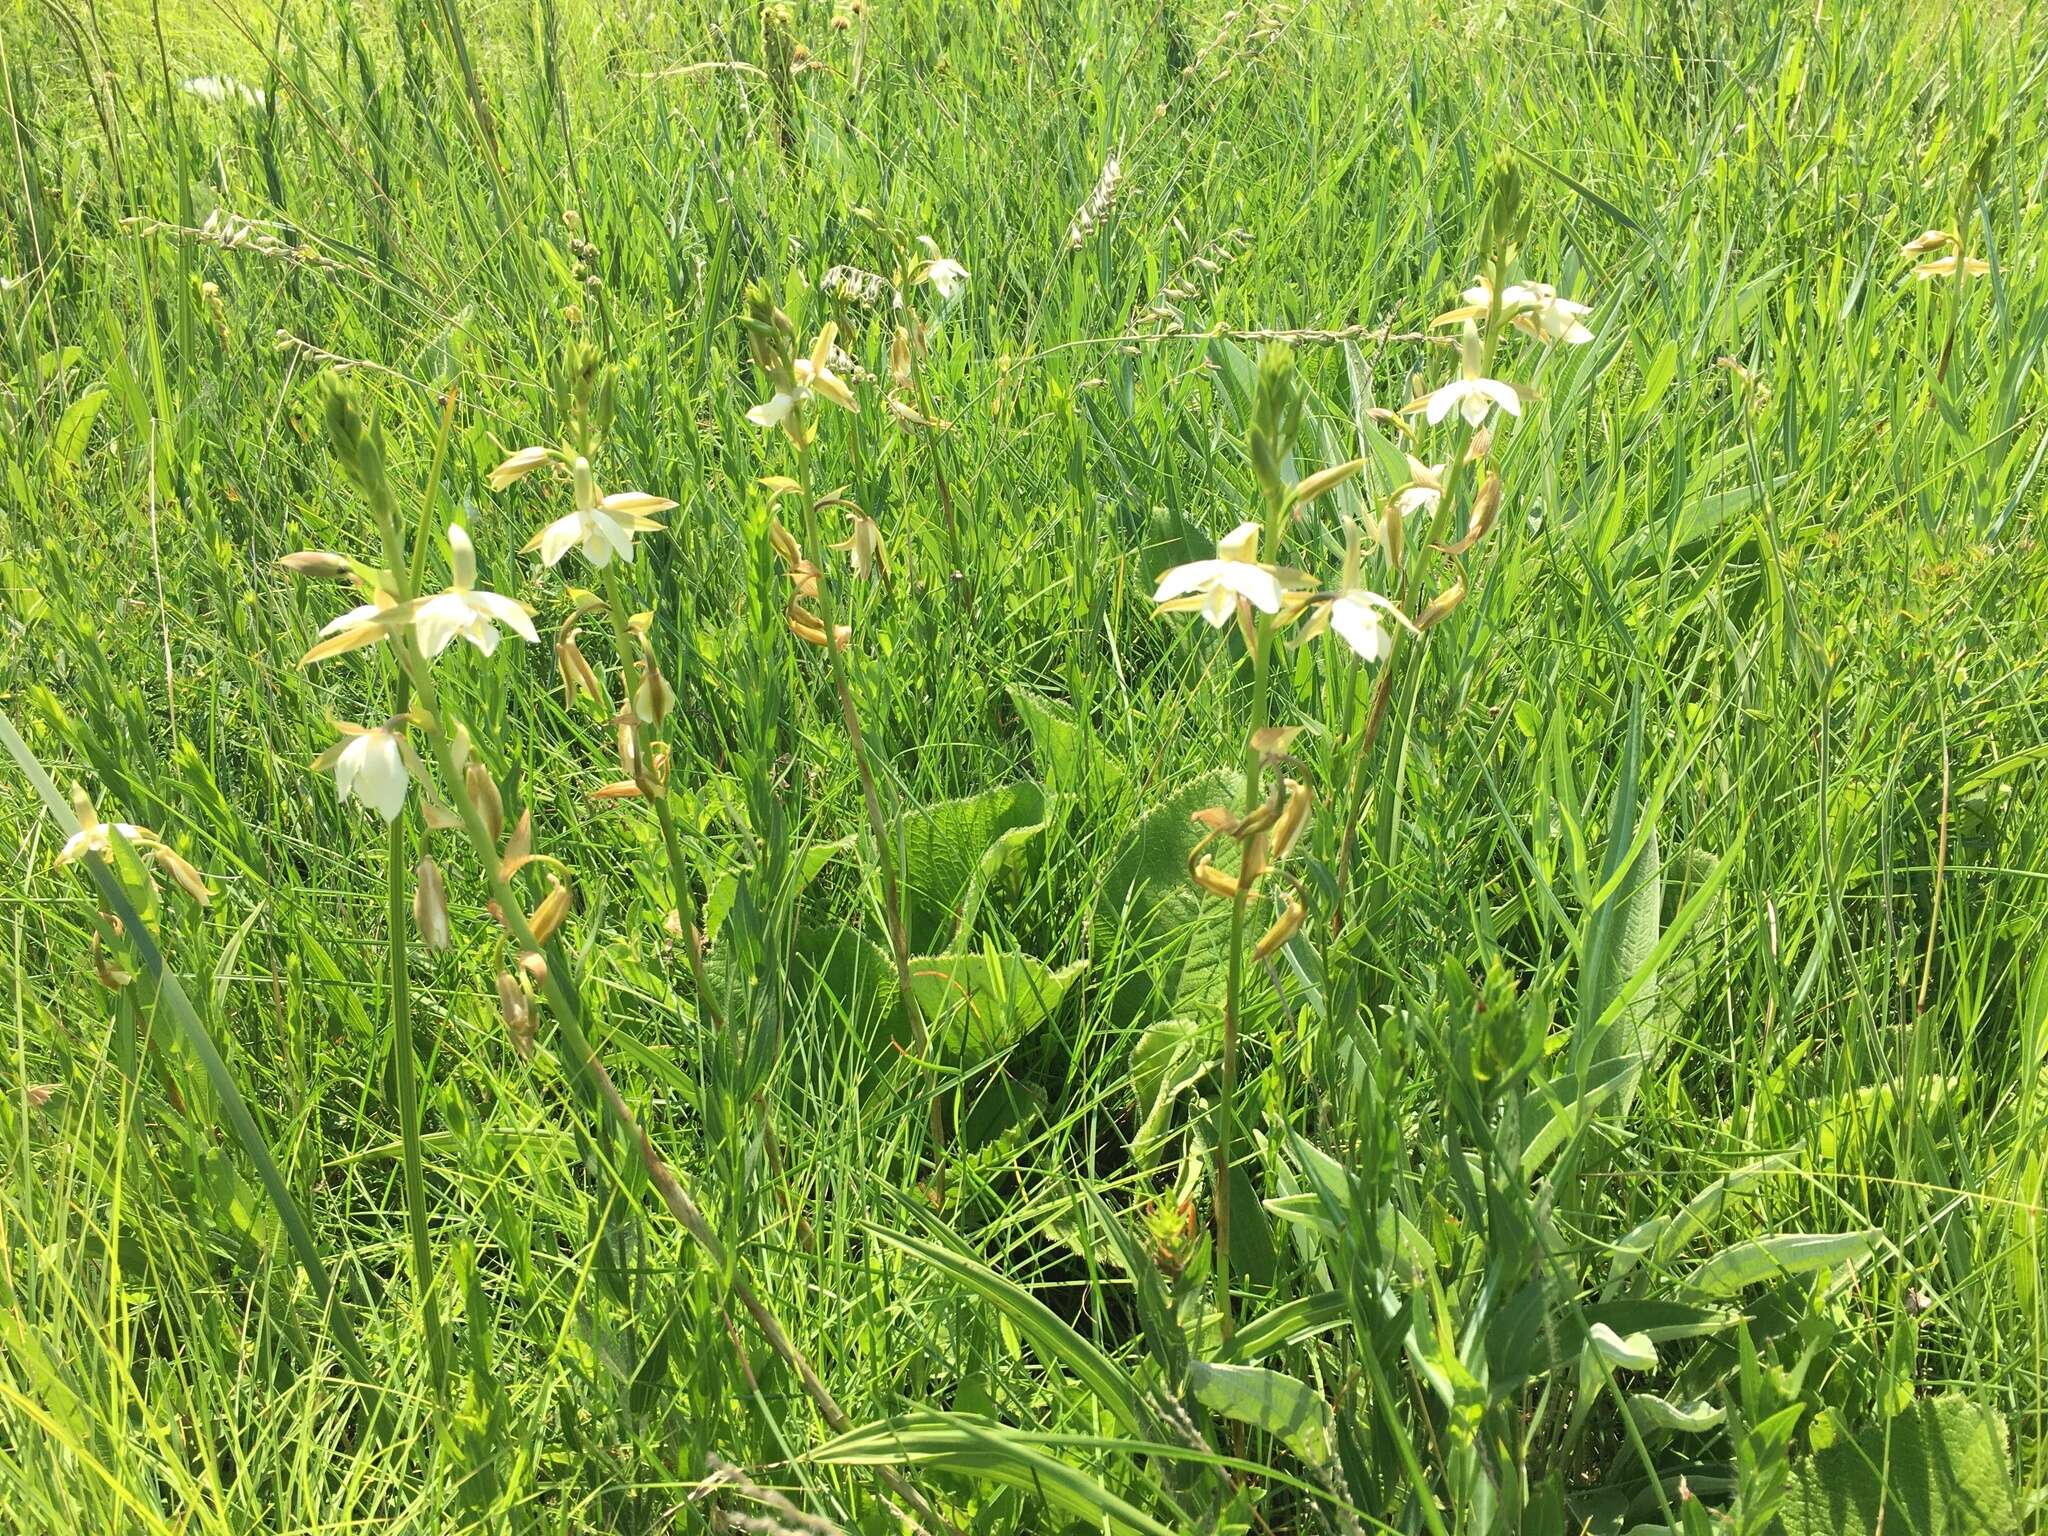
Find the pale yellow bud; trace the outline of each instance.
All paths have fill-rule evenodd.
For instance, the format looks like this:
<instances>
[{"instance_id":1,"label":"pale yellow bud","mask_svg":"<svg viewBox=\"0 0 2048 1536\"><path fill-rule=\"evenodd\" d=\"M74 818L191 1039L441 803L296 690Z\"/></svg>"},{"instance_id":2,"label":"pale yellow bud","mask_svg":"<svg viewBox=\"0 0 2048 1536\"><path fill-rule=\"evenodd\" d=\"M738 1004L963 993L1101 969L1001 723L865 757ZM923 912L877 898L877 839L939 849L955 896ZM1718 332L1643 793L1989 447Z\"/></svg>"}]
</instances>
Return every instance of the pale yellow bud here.
<instances>
[{"instance_id":1,"label":"pale yellow bud","mask_svg":"<svg viewBox=\"0 0 2048 1536\"><path fill-rule=\"evenodd\" d=\"M314 550L294 552L283 557L278 562L280 566L296 575L318 578L342 578L354 574L354 564L346 556L331 552Z\"/></svg>"},{"instance_id":2,"label":"pale yellow bud","mask_svg":"<svg viewBox=\"0 0 2048 1536\"><path fill-rule=\"evenodd\" d=\"M502 972L496 977L496 987L501 1013L514 1049L522 1059L530 1059L533 1053L536 1032L530 1000L518 977L509 972Z\"/></svg>"},{"instance_id":3,"label":"pale yellow bud","mask_svg":"<svg viewBox=\"0 0 2048 1536\"><path fill-rule=\"evenodd\" d=\"M451 938L446 889L438 863L430 856L422 856L415 869L415 887L412 910L416 928L423 944L430 950L445 951L450 947Z\"/></svg>"},{"instance_id":4,"label":"pale yellow bud","mask_svg":"<svg viewBox=\"0 0 2048 1536\"><path fill-rule=\"evenodd\" d=\"M496 845L503 836L503 802L493 776L480 760L472 759L465 770L465 789L467 796L482 822L492 844Z\"/></svg>"},{"instance_id":5,"label":"pale yellow bud","mask_svg":"<svg viewBox=\"0 0 2048 1536\"><path fill-rule=\"evenodd\" d=\"M558 932L568 913L570 905L570 893L568 887L558 879L550 877L551 890L528 920L534 941L539 944L545 944Z\"/></svg>"}]
</instances>

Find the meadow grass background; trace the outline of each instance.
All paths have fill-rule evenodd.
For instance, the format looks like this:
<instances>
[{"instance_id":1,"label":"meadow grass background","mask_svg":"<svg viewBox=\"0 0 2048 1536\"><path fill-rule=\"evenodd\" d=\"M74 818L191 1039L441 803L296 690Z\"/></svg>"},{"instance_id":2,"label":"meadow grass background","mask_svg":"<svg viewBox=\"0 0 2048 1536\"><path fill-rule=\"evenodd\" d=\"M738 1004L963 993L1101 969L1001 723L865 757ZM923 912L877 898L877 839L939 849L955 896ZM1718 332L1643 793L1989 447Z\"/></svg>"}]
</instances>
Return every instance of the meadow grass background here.
<instances>
[{"instance_id":1,"label":"meadow grass background","mask_svg":"<svg viewBox=\"0 0 2048 1536\"><path fill-rule=\"evenodd\" d=\"M824 3L795 5L787 94L753 4L31 4L0 13L7 151L0 242L0 703L56 779L170 838L214 884L205 912L167 893L160 936L356 1311L382 1411L366 1406L267 1197L148 982L112 994L92 974L92 887L51 863L61 838L12 764L0 776L6 1094L0 1097L0 1509L32 1531L651 1530L795 1515L706 1481L721 1465L846 1528L894 1528L867 1462L891 1458L965 1530L1255 1529L1664 1529L1681 1475L1718 1511L1746 1492L1732 1436L1657 1429L1571 1363L1450 1398L1425 1362L1582 1321L1639 1223L1711 1197L1636 1294L1678 1306L1711 1256L1770 1233L1873 1233L1860 1263L1756 1280L1736 1296L1798 1417L1793 1462L1929 1398L1994 1409L2025 1522L2048 1486L2048 1075L2042 376L2048 26L2037 5L1811 5L875 1L842 32ZM1145 1260L1148 1212L1207 1208L1200 1107L1214 1092L1211 997L1163 1003L1097 902L1141 816L1240 755L1246 683L1235 642L1149 612L1152 579L1249 514L1243 391L1263 332L1299 332L1298 365L1313 397L1302 470L1365 452L1368 499L1392 488L1366 407L1397 408L1449 355L1370 333L1422 329L1476 270L1488 163L1520 154L1533 216L1520 267L1596 304L1594 344L1522 359L1540 399L1502 441L1508 502L1460 609L1427 640L1399 778L1373 778L1393 843L1247 1023L1248 1190L1300 1212L1316 1177L1290 1132L1352 1166L1415 1244L1261 1213L1241 1318L1293 1304L1261 1360L1333 1407L1336 1472L1182 1391L1187 1349L1219 1359L1198 1280ZM341 720L382 718L388 671L294 665L331 606L274 567L292 549L369 547L360 500L328 458L311 381L338 368L382 406L398 480L419 494L448 385L460 390L439 495L473 532L486 583L563 617L565 579L516 554L551 503L483 487L502 452L554 433L546 376L571 335L617 363L620 423L599 476L680 502L631 573L681 705L670 735L692 856L781 946L734 986L753 1057L708 1040L662 916L671 904L649 818L586 798L613 774L603 720L565 705L544 646L442 665L508 795L578 878L571 931L599 1046L645 1123L857 1426L920 1410L958 1414L821 1456L831 1435L588 1106L544 1019L534 1060L508 1040L491 983L503 946L452 846L456 949L412 956L431 1249L455 1376L439 1402L407 1246L386 977L385 838L308 766ZM889 265L865 208L935 239L973 278L939 319L926 366L945 434L896 431L878 405L829 425L820 468L881 522L896 576L852 592L865 726L902 814L1021 781L1060 791L970 943L1087 968L1041 1024L943 1064L956 1140L936 1148L858 956L818 954L818 933L883 934L859 840L800 893L786 865L861 826L860 792L818 657L780 632L757 477L786 467L742 413L760 396L736 318L750 280L802 303L830 265ZM1616 902L1611 859L1654 829L1653 926L1719 876L1638 995L1658 1041L1631 1102L1575 1138L1572 1177L1505 1181L1482 1231L1457 1192L1487 1140L1456 1112L1452 976L1503 967L1568 1054ZM1343 783L1370 679L1320 647L1281 668L1279 707L1326 784ZM1678 1337L1630 1388L1714 1406L1748 1401L1727 1329ZM1075 1345L1033 1336L965 1263L1031 1291L1155 1405L1140 1431L1109 1412ZM1964 291L1907 282L1903 242L1959 218L1993 270ZM1506 1210L1541 1213L1545 1321L1508 1309L1513 1246ZM1354 1293L1375 1258L1450 1341L1415 1340ZM1078 247L1068 225L1114 157L1117 196ZM271 251L202 236L215 215L255 219ZM848 350L883 373L887 330L855 315ZM207 74L265 93L212 104L177 84ZM1329 518L1303 537L1334 568Z\"/></svg>"}]
</instances>

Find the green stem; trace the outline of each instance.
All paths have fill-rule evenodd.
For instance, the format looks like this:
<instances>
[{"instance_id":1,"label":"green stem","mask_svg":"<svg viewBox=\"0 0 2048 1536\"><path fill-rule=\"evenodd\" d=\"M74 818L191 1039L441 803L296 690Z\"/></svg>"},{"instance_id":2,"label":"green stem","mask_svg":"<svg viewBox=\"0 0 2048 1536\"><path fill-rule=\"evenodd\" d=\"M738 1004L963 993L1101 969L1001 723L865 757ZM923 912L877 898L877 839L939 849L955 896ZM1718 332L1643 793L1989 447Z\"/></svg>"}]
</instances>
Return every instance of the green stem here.
<instances>
[{"instance_id":1,"label":"green stem","mask_svg":"<svg viewBox=\"0 0 2048 1536\"><path fill-rule=\"evenodd\" d=\"M913 990L908 943L896 861L896 849L862 731L844 652L837 639L837 614L827 565L828 557L818 526L812 484L808 421L799 418L798 494L802 504L806 550L817 562L817 608L826 638L826 650L842 720L855 762L871 832L876 842L883 887L884 914L903 1007L919 1062L932 1062L929 1035ZM946 1146L944 1115L936 1089L928 1100L928 1125L935 1149ZM938 1187L943 1195L943 1169Z\"/></svg>"},{"instance_id":2,"label":"green stem","mask_svg":"<svg viewBox=\"0 0 2048 1536\"><path fill-rule=\"evenodd\" d=\"M1244 882L1234 899L1226 986L1218 1133L1213 1192L1216 1236L1216 1290L1222 1337L1227 1341L1235 1331L1230 1287L1232 1227L1231 1171L1235 1160L1239 1114L1237 1100L1240 1009L1249 882ZM1261 803L1263 755L1255 741L1270 723L1270 655L1274 627L1263 615L1254 624L1253 666L1254 674L1250 733L1247 739L1245 810L1248 814ZM1277 553L1277 535L1271 543Z\"/></svg>"},{"instance_id":3,"label":"green stem","mask_svg":"<svg viewBox=\"0 0 2048 1536\"><path fill-rule=\"evenodd\" d=\"M408 830L402 815L390 821L387 836L387 936L395 1096L400 1121L403 1178L415 1292L421 1306L429 1351L431 1379L437 1407L445 1408L448 1398L448 1350L435 1290L423 1166L417 1053L409 991L407 926ZM395 582L404 581L404 590L393 595L403 602L420 588L428 528L453 409L452 392L444 403L442 422L409 569L402 535L394 511L380 516L387 564ZM394 689L393 714L404 714L410 705L408 681L402 665Z\"/></svg>"},{"instance_id":4,"label":"green stem","mask_svg":"<svg viewBox=\"0 0 2048 1536\"><path fill-rule=\"evenodd\" d=\"M445 1407L448 1390L446 1341L435 1292L423 1174L417 1059L407 976L406 825L402 816L390 822L387 844L387 920L396 1100L401 1126L403 1176L415 1289L422 1306L436 1403ZM401 679L398 691L398 710L406 708L405 687Z\"/></svg>"},{"instance_id":5,"label":"green stem","mask_svg":"<svg viewBox=\"0 0 2048 1536\"><path fill-rule=\"evenodd\" d=\"M678 920L701 1017L717 1034L727 1035L726 1023L716 1003L704 963L700 940L701 920L690 868L666 793L649 795L660 827ZM638 714L635 702L640 683L639 651L628 625L618 567L614 562L605 568L606 603L625 684L623 711L632 734L634 760L646 774L650 734Z\"/></svg>"}]
</instances>

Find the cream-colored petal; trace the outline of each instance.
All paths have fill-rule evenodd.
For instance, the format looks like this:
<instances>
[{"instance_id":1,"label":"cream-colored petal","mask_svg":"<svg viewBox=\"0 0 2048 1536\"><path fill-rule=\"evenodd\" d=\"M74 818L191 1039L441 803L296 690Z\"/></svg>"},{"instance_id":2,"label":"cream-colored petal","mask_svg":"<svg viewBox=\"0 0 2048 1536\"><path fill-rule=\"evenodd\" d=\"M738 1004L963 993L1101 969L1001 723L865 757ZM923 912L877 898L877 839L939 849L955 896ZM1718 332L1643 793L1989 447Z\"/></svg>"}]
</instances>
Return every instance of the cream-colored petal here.
<instances>
[{"instance_id":1,"label":"cream-colored petal","mask_svg":"<svg viewBox=\"0 0 2048 1536\"><path fill-rule=\"evenodd\" d=\"M453 591L466 591L474 587L476 579L476 567L474 547L465 530L459 524L451 524L448 529Z\"/></svg>"},{"instance_id":2,"label":"cream-colored petal","mask_svg":"<svg viewBox=\"0 0 2048 1536\"><path fill-rule=\"evenodd\" d=\"M473 623L474 616L463 594L454 590L434 596L421 605L415 617L415 633L422 652L429 660L436 657Z\"/></svg>"},{"instance_id":3,"label":"cream-colored petal","mask_svg":"<svg viewBox=\"0 0 2048 1536\"><path fill-rule=\"evenodd\" d=\"M1216 571L1222 562L1213 558L1188 563L1171 568L1160 576L1153 600L1157 604L1205 589L1213 582Z\"/></svg>"},{"instance_id":4,"label":"cream-colored petal","mask_svg":"<svg viewBox=\"0 0 2048 1536\"><path fill-rule=\"evenodd\" d=\"M1384 659L1391 649L1391 639L1377 611L1351 594L1344 594L1328 605L1328 625L1362 660L1371 663Z\"/></svg>"},{"instance_id":5,"label":"cream-colored petal","mask_svg":"<svg viewBox=\"0 0 2048 1536\"><path fill-rule=\"evenodd\" d=\"M470 605L488 618L504 625L529 643L537 643L538 635L529 610L524 604L498 593L481 591L470 594Z\"/></svg>"},{"instance_id":6,"label":"cream-colored petal","mask_svg":"<svg viewBox=\"0 0 2048 1536\"><path fill-rule=\"evenodd\" d=\"M795 406L795 397L790 393L778 390L771 398L752 407L746 413L747 420L758 427L770 429L783 425Z\"/></svg>"},{"instance_id":7,"label":"cream-colored petal","mask_svg":"<svg viewBox=\"0 0 2048 1536\"><path fill-rule=\"evenodd\" d=\"M1217 554L1220 559L1226 561L1256 562L1261 528L1256 521L1245 521L1217 541Z\"/></svg>"},{"instance_id":8,"label":"cream-colored petal","mask_svg":"<svg viewBox=\"0 0 2048 1536\"><path fill-rule=\"evenodd\" d=\"M1240 561L1223 561L1216 577L1217 585L1244 598L1260 611L1270 614L1279 612L1282 598L1281 584L1276 573L1269 568Z\"/></svg>"},{"instance_id":9,"label":"cream-colored petal","mask_svg":"<svg viewBox=\"0 0 2048 1536\"><path fill-rule=\"evenodd\" d=\"M584 536L583 526L587 513L572 512L549 523L540 534L540 551L544 565L554 567Z\"/></svg>"}]
</instances>

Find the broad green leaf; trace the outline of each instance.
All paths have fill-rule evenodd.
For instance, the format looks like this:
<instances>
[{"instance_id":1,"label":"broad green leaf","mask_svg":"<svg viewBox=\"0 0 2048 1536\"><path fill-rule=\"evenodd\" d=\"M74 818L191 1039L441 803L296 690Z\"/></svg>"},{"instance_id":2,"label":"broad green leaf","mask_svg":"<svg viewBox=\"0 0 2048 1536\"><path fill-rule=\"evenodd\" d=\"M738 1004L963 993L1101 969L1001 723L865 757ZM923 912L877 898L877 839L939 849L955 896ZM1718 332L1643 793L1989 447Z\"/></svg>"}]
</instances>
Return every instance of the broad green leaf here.
<instances>
[{"instance_id":1,"label":"broad green leaf","mask_svg":"<svg viewBox=\"0 0 2048 1536\"><path fill-rule=\"evenodd\" d=\"M1328 1330L1348 1320L1349 1314L1345 1298L1337 1291L1325 1291L1292 1300L1242 1325L1226 1348L1239 1362L1252 1363L1268 1354Z\"/></svg>"},{"instance_id":2,"label":"broad green leaf","mask_svg":"<svg viewBox=\"0 0 2048 1536\"><path fill-rule=\"evenodd\" d=\"M1174 1128L1171 1117L1180 1095L1207 1075L1220 1038L1215 1029L1185 1018L1168 1018L1146 1027L1132 1051L1130 1076L1140 1118L1132 1137L1132 1157L1141 1165L1147 1165Z\"/></svg>"},{"instance_id":3,"label":"broad green leaf","mask_svg":"<svg viewBox=\"0 0 2048 1536\"><path fill-rule=\"evenodd\" d=\"M1015 684L1009 692L1031 739L1034 765L1049 791L1056 794L1116 795L1128 781L1123 767L1091 741L1071 706Z\"/></svg>"},{"instance_id":4,"label":"broad green leaf","mask_svg":"<svg viewBox=\"0 0 2048 1536\"><path fill-rule=\"evenodd\" d=\"M1631 1393L1626 1400L1641 1427L1677 1433L1696 1434L1709 1432L1722 1424L1727 1416L1724 1407L1701 1400L1675 1403L1663 1397L1646 1393Z\"/></svg>"},{"instance_id":5,"label":"broad green leaf","mask_svg":"<svg viewBox=\"0 0 2048 1536\"><path fill-rule=\"evenodd\" d=\"M67 475L74 471L83 455L93 424L109 396L105 385L94 385L78 396L63 413L51 438L50 449L52 458L60 472Z\"/></svg>"},{"instance_id":6,"label":"broad green leaf","mask_svg":"<svg viewBox=\"0 0 2048 1536\"><path fill-rule=\"evenodd\" d=\"M1881 1233L1875 1229L1839 1234L1776 1234L1735 1243L1701 1264L1686 1281L1686 1288L1696 1295L1731 1296L1752 1285L1789 1276L1803 1275L1856 1263L1868 1256Z\"/></svg>"},{"instance_id":7,"label":"broad green leaf","mask_svg":"<svg viewBox=\"0 0 2048 1536\"><path fill-rule=\"evenodd\" d=\"M2009 1468L2006 1425L1996 1411L1957 1396L1918 1401L1897 1417L1817 1453L1795 1466L1771 1536L1829 1536L1882 1531L1927 1536L2017 1536L2021 1523Z\"/></svg>"},{"instance_id":8,"label":"broad green leaf","mask_svg":"<svg viewBox=\"0 0 2048 1536\"><path fill-rule=\"evenodd\" d=\"M1029 1292L980 1263L923 1239L881 1228L868 1229L877 1240L909 1253L953 1280L985 1304L999 1311L1047 1364L1070 1370L1105 1406L1127 1432L1138 1433L1139 1421L1134 1390L1128 1376L1104 1353Z\"/></svg>"},{"instance_id":9,"label":"broad green leaf","mask_svg":"<svg viewBox=\"0 0 2048 1536\"><path fill-rule=\"evenodd\" d=\"M934 1050L944 1055L979 1058L1004 1050L1038 1026L1053 1011L1088 963L1084 959L1055 971L1037 958L1013 952L976 953L912 957L909 963L911 986L930 1034Z\"/></svg>"},{"instance_id":10,"label":"broad green leaf","mask_svg":"<svg viewBox=\"0 0 2048 1536\"><path fill-rule=\"evenodd\" d=\"M1035 784L1018 783L908 811L901 820L902 885L909 942L912 952L936 952L951 946L985 855L1004 832L1044 822L1044 795Z\"/></svg>"},{"instance_id":11,"label":"broad green leaf","mask_svg":"<svg viewBox=\"0 0 2048 1536\"><path fill-rule=\"evenodd\" d=\"M844 1023L857 1039L881 1024L893 1024L899 1016L899 989L893 959L880 944L851 928L822 924L801 928L792 943L785 980L793 989L820 1002L818 1017ZM730 1006L752 979L740 974L731 947L721 944L712 947L706 961L707 978L714 996Z\"/></svg>"},{"instance_id":12,"label":"broad green leaf","mask_svg":"<svg viewBox=\"0 0 2048 1536\"><path fill-rule=\"evenodd\" d=\"M1654 1344L1645 1333L1637 1332L1625 1336L1618 1334L1607 1323L1594 1323L1589 1330L1587 1348L1610 1367L1638 1371L1654 1370L1659 1363Z\"/></svg>"},{"instance_id":13,"label":"broad green leaf","mask_svg":"<svg viewBox=\"0 0 2048 1536\"><path fill-rule=\"evenodd\" d=\"M1256 1366L1196 1361L1189 1366L1189 1385L1196 1399L1213 1412L1276 1436L1312 1467L1327 1464L1332 1454L1333 1425L1328 1405L1310 1387L1292 1377Z\"/></svg>"}]
</instances>

